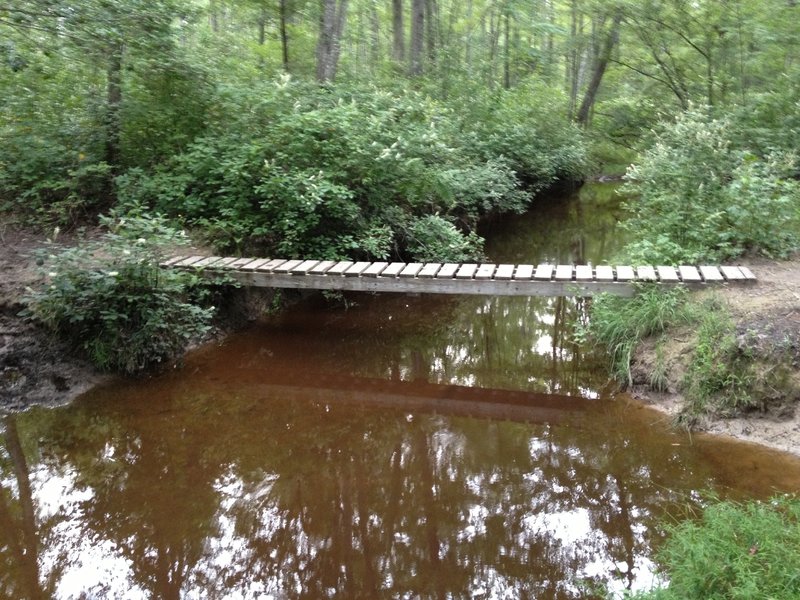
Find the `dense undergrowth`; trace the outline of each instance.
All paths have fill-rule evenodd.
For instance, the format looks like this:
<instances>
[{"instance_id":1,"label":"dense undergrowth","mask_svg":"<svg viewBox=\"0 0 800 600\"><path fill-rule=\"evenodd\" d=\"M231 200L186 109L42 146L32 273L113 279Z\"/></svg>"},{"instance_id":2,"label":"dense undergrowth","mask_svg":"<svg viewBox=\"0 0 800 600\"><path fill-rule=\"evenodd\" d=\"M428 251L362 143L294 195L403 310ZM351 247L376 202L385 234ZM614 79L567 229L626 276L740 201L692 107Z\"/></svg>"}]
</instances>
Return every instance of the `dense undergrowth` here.
<instances>
[{"instance_id":1,"label":"dense undergrowth","mask_svg":"<svg viewBox=\"0 0 800 600\"><path fill-rule=\"evenodd\" d=\"M781 138L769 137L751 122L715 118L709 110L692 110L661 129L649 150L628 170L624 191L630 198L627 202L628 218L622 223L632 239L617 261L636 264L715 264L747 255L786 256L798 248L800 228L800 171L792 148L780 147ZM686 326L694 339L692 356L679 387L686 400L681 420L690 423L703 414L729 415L755 408L766 408L765 391L781 386L786 365L776 364L760 374L759 356L736 331L736 323L720 300L698 301L691 295L678 291L664 293L650 287L630 301L603 296L594 302L590 329L595 338L610 350L615 375L623 382L632 384L631 359L637 346L647 337L663 338L671 327ZM651 388L662 392L668 379L663 360L656 360L648 379ZM750 146L742 130L753 129L753 139L771 140L768 148ZM780 364L787 357L770 357Z\"/></svg>"},{"instance_id":2,"label":"dense undergrowth","mask_svg":"<svg viewBox=\"0 0 800 600\"><path fill-rule=\"evenodd\" d=\"M532 83L506 91L482 90L466 106L460 101L437 100L420 92L346 84L322 86L285 77L219 88L188 107L203 114L203 127L186 127L172 144L164 143L144 157L126 151L126 163L112 168L102 160L104 148L93 145L77 120L73 137L62 137L63 127L41 135L60 139L43 139L41 144L22 144L17 126L0 135L0 152L17 154L14 163L0 162L0 202L27 222L66 225L111 203L119 210L144 208L167 215L223 251L310 258L382 258L403 256L412 259L468 260L481 257L483 242L474 231L479 219L488 214L521 211L528 207L536 191L558 180L580 179L587 163L582 132L552 108L566 102L554 89ZM125 119L130 143L137 142L137 127L149 129L151 115L131 115Z\"/></svg>"},{"instance_id":3,"label":"dense undergrowth","mask_svg":"<svg viewBox=\"0 0 800 600\"><path fill-rule=\"evenodd\" d=\"M77 352L86 356L101 370L130 374L138 373L163 364L180 356L188 344L208 332L214 310L208 303L208 282L190 272L160 269L159 264L168 249L174 249L187 241L184 235L167 224L165 219L142 214L102 219L107 231L98 239L85 241L78 246L59 247L55 239L50 247L43 249L36 261L41 264L46 283L41 289L32 291L28 301L30 315L70 344Z\"/></svg>"}]
</instances>

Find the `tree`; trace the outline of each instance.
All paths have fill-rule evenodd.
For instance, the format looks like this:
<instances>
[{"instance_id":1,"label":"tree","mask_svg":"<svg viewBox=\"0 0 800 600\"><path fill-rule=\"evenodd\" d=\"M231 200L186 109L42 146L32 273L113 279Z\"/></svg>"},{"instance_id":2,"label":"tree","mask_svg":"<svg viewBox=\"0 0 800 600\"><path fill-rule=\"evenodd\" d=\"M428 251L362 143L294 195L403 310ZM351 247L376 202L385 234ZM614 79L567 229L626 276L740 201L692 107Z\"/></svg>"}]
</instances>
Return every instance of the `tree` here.
<instances>
[{"instance_id":1,"label":"tree","mask_svg":"<svg viewBox=\"0 0 800 600\"><path fill-rule=\"evenodd\" d=\"M341 42L346 20L348 0L321 0L320 27L317 48L317 63L316 72L317 80L323 83L332 82L336 75L341 49Z\"/></svg>"}]
</instances>

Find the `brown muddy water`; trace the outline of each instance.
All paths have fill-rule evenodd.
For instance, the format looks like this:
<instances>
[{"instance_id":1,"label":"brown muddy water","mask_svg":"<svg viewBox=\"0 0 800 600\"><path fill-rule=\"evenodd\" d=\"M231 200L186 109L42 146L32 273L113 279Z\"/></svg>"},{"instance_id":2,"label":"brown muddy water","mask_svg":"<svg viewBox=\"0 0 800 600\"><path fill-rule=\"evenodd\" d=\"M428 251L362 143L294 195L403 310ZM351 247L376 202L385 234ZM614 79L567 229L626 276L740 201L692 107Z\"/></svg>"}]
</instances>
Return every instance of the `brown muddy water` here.
<instances>
[{"instance_id":1,"label":"brown muddy water","mask_svg":"<svg viewBox=\"0 0 800 600\"><path fill-rule=\"evenodd\" d=\"M660 520L683 516L710 492L726 498L759 498L800 489L800 461L758 447L672 432L663 417L614 392L604 373L605 357L572 341L573 326L587 317L585 301L569 299L353 295L347 308L312 298L188 358L185 369L143 382L119 382L89 393L68 407L4 417L0 458L0 598L592 598L654 584L653 551L661 538ZM602 186L593 186L570 198L542 202L535 212L505 221L489 230L491 259L506 262L599 262L621 243L613 218L617 200Z\"/></svg>"}]
</instances>

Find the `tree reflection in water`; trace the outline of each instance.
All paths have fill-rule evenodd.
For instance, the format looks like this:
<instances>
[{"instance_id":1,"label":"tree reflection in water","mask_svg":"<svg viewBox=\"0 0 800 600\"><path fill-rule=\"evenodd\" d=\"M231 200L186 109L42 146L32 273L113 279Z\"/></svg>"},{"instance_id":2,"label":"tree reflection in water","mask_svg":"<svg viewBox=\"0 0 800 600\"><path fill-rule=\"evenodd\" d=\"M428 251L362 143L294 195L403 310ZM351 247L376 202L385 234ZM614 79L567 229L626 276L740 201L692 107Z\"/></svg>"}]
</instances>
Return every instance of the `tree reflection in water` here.
<instances>
[{"instance_id":1,"label":"tree reflection in water","mask_svg":"<svg viewBox=\"0 0 800 600\"><path fill-rule=\"evenodd\" d=\"M800 488L799 462L754 447L680 436L664 429L661 417L608 393L603 358L574 342L574 324L586 319L586 302L567 298L352 297L356 304L345 311L310 301L188 359L185 370L145 382L123 382L93 392L70 407L4 417L0 450L0 597L22 598L603 598L599 585L621 590L651 584L653 548L660 536L655 521L677 503L698 506L698 490L712 489L722 496L759 497ZM497 262L583 262L605 257L616 241L611 211L583 210L574 198L519 218L523 226L492 232L504 249L489 248Z\"/></svg>"},{"instance_id":2,"label":"tree reflection in water","mask_svg":"<svg viewBox=\"0 0 800 600\"><path fill-rule=\"evenodd\" d=\"M276 596L290 598L457 597L590 598L593 584L611 581L612 587L627 588L650 583L650 553L657 532L653 522L671 502L687 502L697 489L725 490L742 473L711 472L704 455L720 451L714 444L687 445L681 437L648 429L648 422L619 429L621 402L594 401L565 414L561 425L492 420L365 405L358 389L320 390L295 380L292 397L243 381L239 386L212 373L189 380L175 378L148 385L146 398L135 384L123 388L114 401L90 398L72 408L7 417L4 423L2 582L7 597L74 597L85 591L92 597L211 598ZM785 461L777 470L766 454L752 462L760 486L797 484L799 465ZM540 413L533 395L528 409L534 421ZM52 479L62 482L60 497L53 497Z\"/></svg>"}]
</instances>

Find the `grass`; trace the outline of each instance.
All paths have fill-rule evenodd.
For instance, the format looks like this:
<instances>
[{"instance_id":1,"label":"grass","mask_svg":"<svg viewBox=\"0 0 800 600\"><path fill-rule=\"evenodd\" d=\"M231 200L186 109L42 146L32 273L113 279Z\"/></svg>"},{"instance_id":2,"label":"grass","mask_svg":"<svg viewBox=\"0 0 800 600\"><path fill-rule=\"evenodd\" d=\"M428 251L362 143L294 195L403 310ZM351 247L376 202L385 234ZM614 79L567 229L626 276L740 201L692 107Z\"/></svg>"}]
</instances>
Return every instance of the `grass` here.
<instances>
[{"instance_id":1,"label":"grass","mask_svg":"<svg viewBox=\"0 0 800 600\"><path fill-rule=\"evenodd\" d=\"M738 346L734 322L729 313L719 301L713 298L696 306L696 318L698 322L697 339L691 361L684 381L683 390L687 402L684 412L689 416L710 412L728 415L758 405L753 393L753 386L755 381L753 356L745 349Z\"/></svg>"},{"instance_id":2,"label":"grass","mask_svg":"<svg viewBox=\"0 0 800 600\"><path fill-rule=\"evenodd\" d=\"M632 381L630 369L631 358L636 345L647 336L662 333L669 326L689 319L689 314L686 309L687 290L678 287L666 292L656 286L643 284L634 298L623 298L611 296L601 296L596 299L592 307L592 318L588 330L583 332L607 348L612 358L612 371L618 379L630 385Z\"/></svg>"},{"instance_id":3,"label":"grass","mask_svg":"<svg viewBox=\"0 0 800 600\"><path fill-rule=\"evenodd\" d=\"M785 600L800 599L800 499L785 495L766 502L755 501L744 503L728 501L716 502L707 507L699 520L690 518L669 527L667 540L657 554L657 558L662 567L668 586L633 596L638 600L681 600L692 599L715 600Z\"/></svg>"}]
</instances>

